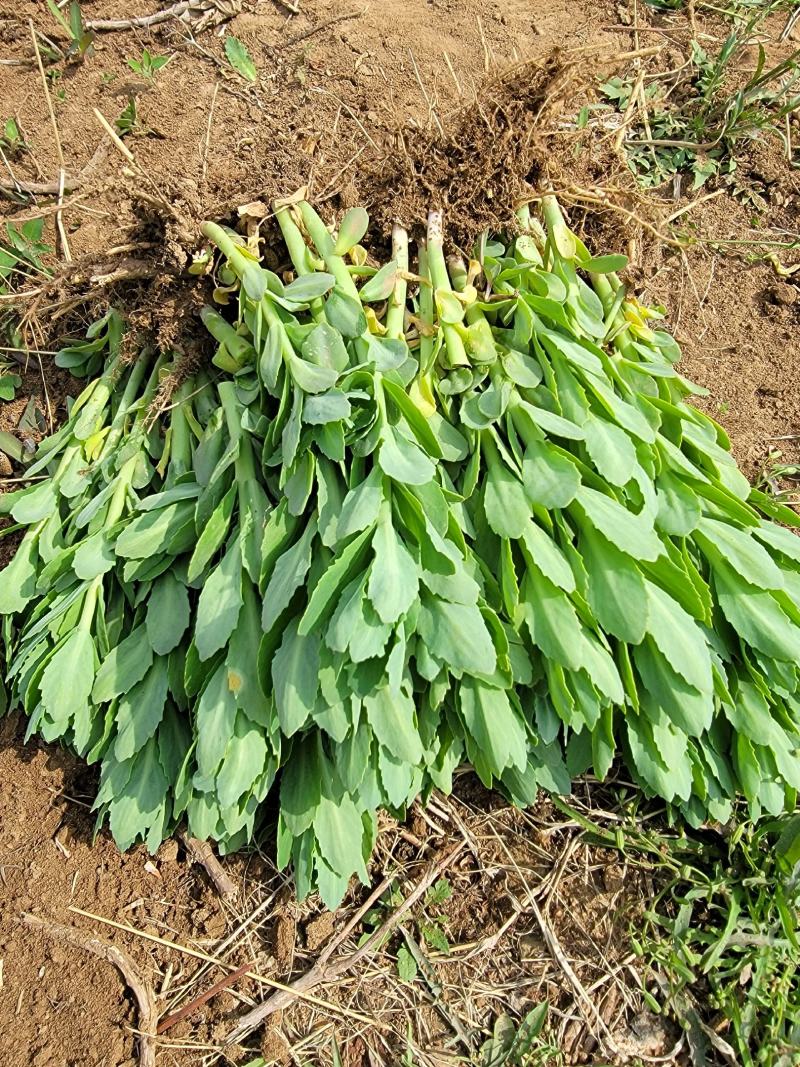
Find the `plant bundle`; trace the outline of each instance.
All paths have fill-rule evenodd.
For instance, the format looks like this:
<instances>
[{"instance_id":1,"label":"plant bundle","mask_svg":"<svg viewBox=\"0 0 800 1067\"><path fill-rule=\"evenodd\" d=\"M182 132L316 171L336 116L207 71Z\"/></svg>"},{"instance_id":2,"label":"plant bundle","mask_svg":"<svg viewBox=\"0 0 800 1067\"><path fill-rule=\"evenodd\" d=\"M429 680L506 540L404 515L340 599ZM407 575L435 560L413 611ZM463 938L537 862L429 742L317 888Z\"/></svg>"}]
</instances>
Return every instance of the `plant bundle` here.
<instances>
[{"instance_id":1,"label":"plant bundle","mask_svg":"<svg viewBox=\"0 0 800 1067\"><path fill-rule=\"evenodd\" d=\"M59 358L82 367L106 359L58 433L43 444L29 474L42 479L0 501L1 509L28 532L0 582L8 681L34 732L66 741L102 769L97 809L123 849L142 837L152 849L185 816L193 834L234 850L256 833L272 783L278 782L277 860L293 866L300 895L316 887L329 905L339 901L353 873L364 879L381 808L401 817L416 796L451 787L453 770L466 758L483 781L522 805L533 801L538 787L567 793L571 778L590 769L603 779L618 755L644 789L676 805L691 822L727 818L740 791L755 813L793 807L800 784L800 540L782 524L800 526L796 513L752 489L736 467L723 429L685 400L695 389L675 370L679 347L617 277L625 257L591 256L546 195L540 221L523 208L511 238L482 240L469 263L444 257L441 216L434 212L412 263L406 232L395 226L390 262L376 266L360 244L369 222L362 209L348 211L334 235L307 203L275 206L291 265L281 276L263 267L256 244L215 223L202 230L220 256L202 255L196 269L214 271L215 306L203 310L218 372L186 379L158 417L152 402L172 361L146 353L129 365L119 355L119 324L113 316Z\"/></svg>"}]
</instances>

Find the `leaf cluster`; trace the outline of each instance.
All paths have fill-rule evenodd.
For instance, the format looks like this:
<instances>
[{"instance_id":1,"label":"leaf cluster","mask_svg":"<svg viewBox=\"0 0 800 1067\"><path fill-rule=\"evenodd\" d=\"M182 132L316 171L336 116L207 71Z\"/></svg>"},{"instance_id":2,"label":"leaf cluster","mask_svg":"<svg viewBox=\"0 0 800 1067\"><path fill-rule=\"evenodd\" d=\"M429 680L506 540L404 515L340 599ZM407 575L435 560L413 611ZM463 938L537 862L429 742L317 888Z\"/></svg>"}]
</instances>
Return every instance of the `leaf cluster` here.
<instances>
[{"instance_id":1,"label":"leaf cluster","mask_svg":"<svg viewBox=\"0 0 800 1067\"><path fill-rule=\"evenodd\" d=\"M751 487L735 465L723 429L686 400L696 389L677 372L678 345L618 277L624 256L591 256L548 196L540 220L521 209L517 237L481 240L473 261L445 260L440 217L433 212L412 272L407 235L396 227L390 261L373 265L360 244L369 222L363 209L350 210L332 234L309 203L275 205L291 268L278 274L262 266L256 246L225 227L205 222L203 236L217 250L215 302L202 311L220 376L195 375L155 417L150 409L172 357L145 352L133 365L120 357L121 323L112 313L58 359L90 379L62 428L42 445L28 473L45 477L0 501L25 538L0 580L0 609L11 698L29 715L29 731L64 741L102 769L97 809L123 848L142 838L153 848L185 817L194 835L236 850L259 831L268 793L276 784L278 863L292 866L300 896L315 887L329 905L340 900L353 873L365 880L381 808L402 818L414 798L451 787L454 768L467 759L484 782L524 806L539 789L567 793L573 777L589 770L602 780L619 757L645 792L664 797L693 824L728 819L741 792L754 815L793 808L800 788L800 541L780 523L800 526L796 513Z\"/></svg>"}]
</instances>

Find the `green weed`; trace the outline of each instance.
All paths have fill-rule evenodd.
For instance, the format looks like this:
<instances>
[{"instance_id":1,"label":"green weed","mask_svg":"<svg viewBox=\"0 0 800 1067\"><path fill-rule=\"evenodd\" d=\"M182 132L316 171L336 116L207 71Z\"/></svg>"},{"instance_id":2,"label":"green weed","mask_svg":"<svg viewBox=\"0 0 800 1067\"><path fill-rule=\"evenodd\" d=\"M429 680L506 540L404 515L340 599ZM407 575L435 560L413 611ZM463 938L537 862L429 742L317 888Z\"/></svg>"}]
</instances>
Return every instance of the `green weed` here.
<instances>
[{"instance_id":1,"label":"green weed","mask_svg":"<svg viewBox=\"0 0 800 1067\"><path fill-rule=\"evenodd\" d=\"M69 19L65 18L54 0L47 0L47 5L51 13L58 23L68 36L70 41L66 55L66 59L73 59L81 61L93 52L94 32L85 28L80 5L77 0L72 0L69 9Z\"/></svg>"},{"instance_id":2,"label":"green weed","mask_svg":"<svg viewBox=\"0 0 800 1067\"><path fill-rule=\"evenodd\" d=\"M130 134L138 133L142 131L142 127L138 115L136 100L134 97L130 97L128 103L125 108L115 121L114 126L121 137Z\"/></svg>"},{"instance_id":3,"label":"green weed","mask_svg":"<svg viewBox=\"0 0 800 1067\"><path fill-rule=\"evenodd\" d=\"M27 145L24 140L17 120L13 116L8 118L2 126L2 133L0 133L0 150L7 156L13 159L17 157L27 150Z\"/></svg>"},{"instance_id":4,"label":"green weed","mask_svg":"<svg viewBox=\"0 0 800 1067\"><path fill-rule=\"evenodd\" d=\"M782 500L790 495L780 484L783 479L800 479L800 465L786 462L781 451L775 448L770 448L767 459L760 472L756 482L757 487L763 491L768 493L777 500Z\"/></svg>"},{"instance_id":5,"label":"green weed","mask_svg":"<svg viewBox=\"0 0 800 1067\"><path fill-rule=\"evenodd\" d=\"M665 76L652 81L644 92L644 104L624 140L627 163L643 187L656 187L685 174L692 179L692 189L698 189L714 176L723 179L737 195L748 193L737 177L738 159L747 143L764 134L779 138L789 154L785 130L786 119L800 107L800 49L776 64L767 66L765 48L759 43L757 66L736 89L732 85L741 75L745 51L753 46L754 19L743 32L733 31L715 55L708 52L696 41L692 41L688 78L679 86ZM600 85L601 92L610 105L625 112L635 87L632 80L615 77Z\"/></svg>"},{"instance_id":6,"label":"green weed","mask_svg":"<svg viewBox=\"0 0 800 1067\"><path fill-rule=\"evenodd\" d=\"M742 822L727 839L712 835L696 836L692 849L684 849L680 840L669 847L681 866L648 910L639 950L647 960L655 979L659 998L684 1026L696 1062L714 1050L746 1067L790 1067L800 1062L800 815L755 822Z\"/></svg>"},{"instance_id":7,"label":"green weed","mask_svg":"<svg viewBox=\"0 0 800 1067\"><path fill-rule=\"evenodd\" d=\"M153 80L156 74L170 62L173 56L165 56L153 55L144 47L140 59L127 59L126 62L129 68L135 73L149 80Z\"/></svg>"}]
</instances>

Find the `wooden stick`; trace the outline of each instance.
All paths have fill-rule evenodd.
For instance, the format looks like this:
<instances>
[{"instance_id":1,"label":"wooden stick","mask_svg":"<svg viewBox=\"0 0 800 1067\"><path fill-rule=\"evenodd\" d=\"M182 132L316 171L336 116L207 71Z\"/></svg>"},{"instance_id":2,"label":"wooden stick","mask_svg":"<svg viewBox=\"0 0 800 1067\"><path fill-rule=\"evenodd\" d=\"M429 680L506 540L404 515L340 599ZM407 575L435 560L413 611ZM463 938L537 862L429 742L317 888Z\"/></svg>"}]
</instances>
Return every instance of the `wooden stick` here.
<instances>
[{"instance_id":1,"label":"wooden stick","mask_svg":"<svg viewBox=\"0 0 800 1067\"><path fill-rule=\"evenodd\" d=\"M140 1067L156 1067L154 1038L156 1030L157 1014L153 993L128 956L120 949L93 935L86 937L76 928L55 923L25 912L22 917L26 925L40 930L52 937L80 948L114 965L120 972L136 998L139 1011L139 1057Z\"/></svg>"},{"instance_id":2,"label":"wooden stick","mask_svg":"<svg viewBox=\"0 0 800 1067\"><path fill-rule=\"evenodd\" d=\"M139 16L127 19L98 19L84 21L85 29L103 32L139 28L146 28L167 21L173 17L177 18L192 10L204 11L216 6L209 0L182 0L149 16Z\"/></svg>"},{"instance_id":3,"label":"wooden stick","mask_svg":"<svg viewBox=\"0 0 800 1067\"><path fill-rule=\"evenodd\" d=\"M204 868L212 881L221 897L226 900L236 897L238 893L238 888L225 871L208 843L192 837L180 830L178 836L193 861Z\"/></svg>"},{"instance_id":4,"label":"wooden stick","mask_svg":"<svg viewBox=\"0 0 800 1067\"><path fill-rule=\"evenodd\" d=\"M275 993L244 1015L224 1041L225 1045L239 1043L261 1025L265 1019L276 1011L286 1008L298 996L307 996L309 990L319 985L336 980L367 956L377 947L383 943L387 934L463 851L465 844L462 840L441 858L431 863L415 888L403 902L357 950L328 964L321 960L284 990Z\"/></svg>"},{"instance_id":5,"label":"wooden stick","mask_svg":"<svg viewBox=\"0 0 800 1067\"><path fill-rule=\"evenodd\" d=\"M176 951L207 963L233 970L234 966L219 958L170 940L138 929L128 924L122 923L71 905L68 910L84 917L141 938L171 950ZM387 1025L365 1015L315 996L311 993L299 992L295 995L300 999L318 1007L356 1021L388 1030ZM276 990L291 991L291 987L283 983L266 977L256 971L251 970L246 972L247 976L262 985Z\"/></svg>"},{"instance_id":6,"label":"wooden stick","mask_svg":"<svg viewBox=\"0 0 800 1067\"><path fill-rule=\"evenodd\" d=\"M177 1011L161 1019L157 1028L157 1035L161 1034L178 1022L192 1014L220 992L234 984L238 979L247 973L250 968L254 966L256 962L252 961L242 965L232 972L219 980L192 1001Z\"/></svg>"},{"instance_id":7,"label":"wooden stick","mask_svg":"<svg viewBox=\"0 0 800 1067\"><path fill-rule=\"evenodd\" d=\"M329 29L340 22L357 18L364 14L367 9L366 7L360 12L353 12L340 14L319 23L313 27L291 37L285 41L278 44L276 47L282 49L293 46L320 32Z\"/></svg>"},{"instance_id":8,"label":"wooden stick","mask_svg":"<svg viewBox=\"0 0 800 1067\"><path fill-rule=\"evenodd\" d=\"M0 192L19 193L30 195L58 196L61 188L61 181L44 183L40 182L30 182L19 180L0 179ZM63 187L65 192L74 191L80 184L79 180L64 176Z\"/></svg>"}]
</instances>

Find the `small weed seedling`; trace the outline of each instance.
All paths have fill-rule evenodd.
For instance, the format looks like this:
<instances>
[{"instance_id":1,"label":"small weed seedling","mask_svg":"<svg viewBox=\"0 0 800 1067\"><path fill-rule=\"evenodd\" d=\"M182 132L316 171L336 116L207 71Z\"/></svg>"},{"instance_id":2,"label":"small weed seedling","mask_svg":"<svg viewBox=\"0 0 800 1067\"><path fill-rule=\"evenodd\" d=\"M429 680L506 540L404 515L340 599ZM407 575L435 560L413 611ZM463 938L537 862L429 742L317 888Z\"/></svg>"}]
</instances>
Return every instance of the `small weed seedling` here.
<instances>
[{"instance_id":1,"label":"small weed seedling","mask_svg":"<svg viewBox=\"0 0 800 1067\"><path fill-rule=\"evenodd\" d=\"M47 0L48 9L71 40L65 58L81 61L93 52L94 33L84 27L80 5L76 0L72 0L69 10L69 20L66 19L59 8L53 0Z\"/></svg>"},{"instance_id":2,"label":"small weed seedling","mask_svg":"<svg viewBox=\"0 0 800 1067\"><path fill-rule=\"evenodd\" d=\"M13 372L9 373L11 369L12 365L4 362L0 364L0 401L5 402L11 402L15 397L16 391L22 383L20 376Z\"/></svg>"},{"instance_id":3,"label":"small weed seedling","mask_svg":"<svg viewBox=\"0 0 800 1067\"><path fill-rule=\"evenodd\" d=\"M173 56L160 56L152 54L144 47L140 59L129 59L126 61L129 68L137 74L149 80L153 80L156 74L170 62Z\"/></svg>"},{"instance_id":4,"label":"small weed seedling","mask_svg":"<svg viewBox=\"0 0 800 1067\"><path fill-rule=\"evenodd\" d=\"M481 1067L563 1067L564 1059L562 1050L550 1041L544 1033L548 1015L548 1002L541 1002L517 1024L507 1015L500 1015L496 1020L491 1037L482 1046L479 1063Z\"/></svg>"},{"instance_id":5,"label":"small weed seedling","mask_svg":"<svg viewBox=\"0 0 800 1067\"><path fill-rule=\"evenodd\" d=\"M800 814L776 818L739 822L727 841L707 842L671 842L673 855L682 865L647 913L643 939L634 943L634 949L649 961L661 998L684 1026L697 1063L714 1048L744 1067L793 1067L797 1062L800 1033Z\"/></svg>"},{"instance_id":6,"label":"small weed seedling","mask_svg":"<svg viewBox=\"0 0 800 1067\"><path fill-rule=\"evenodd\" d=\"M125 108L116 120L114 124L117 131L121 137L131 134L137 134L142 132L142 127L138 117L136 101L134 97L130 97L128 103Z\"/></svg>"},{"instance_id":7,"label":"small weed seedling","mask_svg":"<svg viewBox=\"0 0 800 1067\"><path fill-rule=\"evenodd\" d=\"M257 71L253 60L245 44L237 38L229 35L225 39L224 47L226 56L232 68L251 84L257 82Z\"/></svg>"},{"instance_id":8,"label":"small weed seedling","mask_svg":"<svg viewBox=\"0 0 800 1067\"><path fill-rule=\"evenodd\" d=\"M762 468L756 483L758 488L767 493L777 500L785 502L786 498L792 494L781 488L780 481L784 479L800 479L800 465L785 462L782 452L778 449L770 448L767 459Z\"/></svg>"},{"instance_id":9,"label":"small weed seedling","mask_svg":"<svg viewBox=\"0 0 800 1067\"><path fill-rule=\"evenodd\" d=\"M450 944L444 929L448 919L436 909L452 896L452 887L447 879L441 878L428 891L425 898L422 917L413 919L410 923L415 929L418 940L438 952L445 954L450 953ZM381 899L377 905L366 914L364 921L367 928L360 938L359 944L366 942L382 924L391 912L402 903L403 898L399 889L394 885ZM401 943L397 952L397 969L399 977L404 981L414 981L419 971L418 961L407 943ZM390 931L386 936L385 945L394 935Z\"/></svg>"},{"instance_id":10,"label":"small weed seedling","mask_svg":"<svg viewBox=\"0 0 800 1067\"><path fill-rule=\"evenodd\" d=\"M28 147L25 142L15 117L9 117L3 125L0 137L0 149L7 156L11 158L15 158L22 154Z\"/></svg>"}]
</instances>

